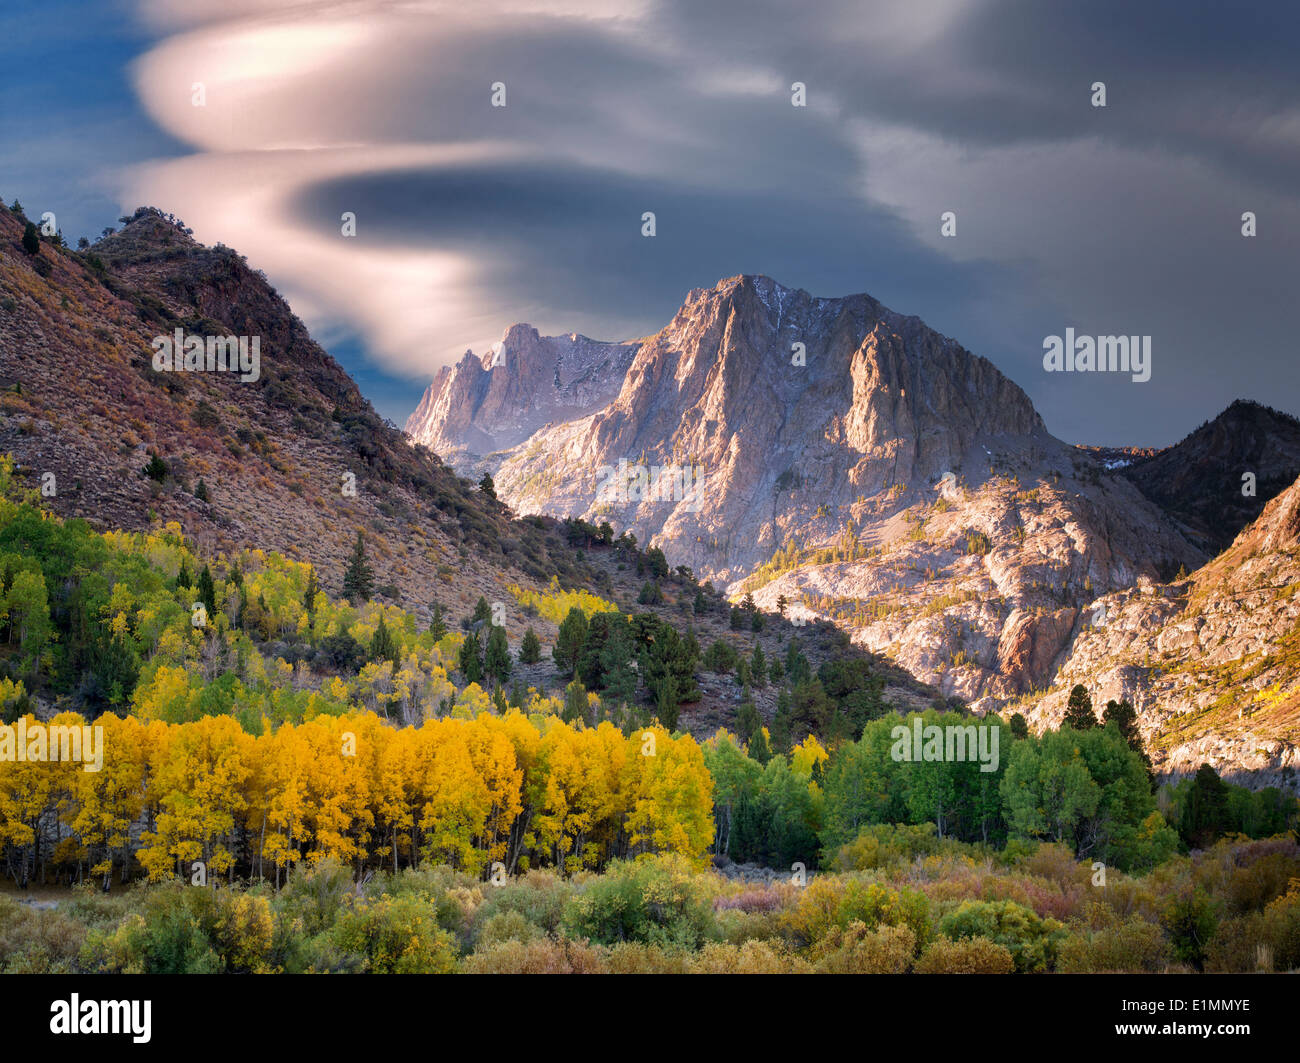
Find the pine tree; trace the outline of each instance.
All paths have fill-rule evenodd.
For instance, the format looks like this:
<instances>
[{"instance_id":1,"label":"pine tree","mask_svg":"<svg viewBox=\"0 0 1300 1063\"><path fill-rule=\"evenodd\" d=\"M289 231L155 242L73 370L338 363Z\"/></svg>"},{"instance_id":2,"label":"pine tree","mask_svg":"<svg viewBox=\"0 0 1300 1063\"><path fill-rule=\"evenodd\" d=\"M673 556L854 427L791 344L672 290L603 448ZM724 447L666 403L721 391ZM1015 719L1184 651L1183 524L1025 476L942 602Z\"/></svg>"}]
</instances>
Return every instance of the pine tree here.
<instances>
[{"instance_id":1,"label":"pine tree","mask_svg":"<svg viewBox=\"0 0 1300 1063\"><path fill-rule=\"evenodd\" d=\"M207 612L210 617L215 615L216 610L214 581L209 566L205 564L198 578L196 590L199 599L204 605Z\"/></svg>"},{"instance_id":2,"label":"pine tree","mask_svg":"<svg viewBox=\"0 0 1300 1063\"><path fill-rule=\"evenodd\" d=\"M26 223L21 241L23 249L30 255L36 255L40 247L40 241L38 232L34 224L30 221Z\"/></svg>"},{"instance_id":3,"label":"pine tree","mask_svg":"<svg viewBox=\"0 0 1300 1063\"><path fill-rule=\"evenodd\" d=\"M381 613L381 615L370 644L370 656L373 662L391 661L396 665L398 661L398 648L396 642Z\"/></svg>"},{"instance_id":4,"label":"pine tree","mask_svg":"<svg viewBox=\"0 0 1300 1063\"><path fill-rule=\"evenodd\" d=\"M485 597L480 596L476 604L474 612L471 619L471 625L483 622L489 622L491 619L491 609Z\"/></svg>"},{"instance_id":5,"label":"pine tree","mask_svg":"<svg viewBox=\"0 0 1300 1063\"><path fill-rule=\"evenodd\" d=\"M772 739L771 746L774 751L781 754L787 754L791 747L791 699L787 688L783 687L779 690L776 710L772 720L771 733Z\"/></svg>"},{"instance_id":6,"label":"pine tree","mask_svg":"<svg viewBox=\"0 0 1300 1063\"><path fill-rule=\"evenodd\" d=\"M181 564L176 579L176 587L189 589L193 583L192 577L188 567L186 559L182 557Z\"/></svg>"},{"instance_id":7,"label":"pine tree","mask_svg":"<svg viewBox=\"0 0 1300 1063\"><path fill-rule=\"evenodd\" d=\"M572 678L576 678L578 665L580 661L588 630L588 621L582 610L575 605L569 611L560 626L552 653L553 658L560 671Z\"/></svg>"},{"instance_id":8,"label":"pine tree","mask_svg":"<svg viewBox=\"0 0 1300 1063\"><path fill-rule=\"evenodd\" d=\"M536 664L540 659L540 642L533 628L529 626L524 634L521 644L519 655L519 661L523 664Z\"/></svg>"},{"instance_id":9,"label":"pine tree","mask_svg":"<svg viewBox=\"0 0 1300 1063\"><path fill-rule=\"evenodd\" d=\"M482 648L477 633L470 633L466 637L459 654L458 664L461 672L465 678L467 683L478 683L484 678L484 664Z\"/></svg>"},{"instance_id":10,"label":"pine tree","mask_svg":"<svg viewBox=\"0 0 1300 1063\"><path fill-rule=\"evenodd\" d=\"M497 499L494 483L490 475L485 473L479 483L479 489L485 494L494 500Z\"/></svg>"},{"instance_id":11,"label":"pine tree","mask_svg":"<svg viewBox=\"0 0 1300 1063\"><path fill-rule=\"evenodd\" d=\"M778 596L777 605L777 609L779 614L784 617L786 609L788 605L788 598L783 594Z\"/></svg>"},{"instance_id":12,"label":"pine tree","mask_svg":"<svg viewBox=\"0 0 1300 1063\"><path fill-rule=\"evenodd\" d=\"M487 642L485 662L485 671L488 676L494 678L500 683L504 683L509 679L511 672L511 658L504 626L493 625Z\"/></svg>"},{"instance_id":13,"label":"pine tree","mask_svg":"<svg viewBox=\"0 0 1300 1063\"><path fill-rule=\"evenodd\" d=\"M575 679L567 685L565 693L565 703L561 715L562 719L569 724L577 720L582 720L586 723L588 707L587 691L581 682Z\"/></svg>"},{"instance_id":14,"label":"pine tree","mask_svg":"<svg viewBox=\"0 0 1300 1063\"><path fill-rule=\"evenodd\" d=\"M195 491L195 498L207 504L210 500L208 490L204 481L200 478Z\"/></svg>"},{"instance_id":15,"label":"pine tree","mask_svg":"<svg viewBox=\"0 0 1300 1063\"><path fill-rule=\"evenodd\" d=\"M1099 726L1098 722L1094 714L1091 698L1086 688L1080 684L1072 689L1068 699L1067 709L1062 726L1072 728L1076 730L1085 730Z\"/></svg>"},{"instance_id":16,"label":"pine tree","mask_svg":"<svg viewBox=\"0 0 1300 1063\"><path fill-rule=\"evenodd\" d=\"M761 689L767 685L767 663L760 644L756 642L750 664L752 680L755 686Z\"/></svg>"},{"instance_id":17,"label":"pine tree","mask_svg":"<svg viewBox=\"0 0 1300 1063\"><path fill-rule=\"evenodd\" d=\"M303 595L303 603L305 608L309 615L314 614L315 604L315 599L320 590L318 581L314 566L309 566L308 572L307 585Z\"/></svg>"},{"instance_id":18,"label":"pine tree","mask_svg":"<svg viewBox=\"0 0 1300 1063\"><path fill-rule=\"evenodd\" d=\"M359 530L353 552L344 574L343 585L344 595L354 604L359 600L368 601L373 591L374 579L373 571L366 556L363 532Z\"/></svg>"},{"instance_id":19,"label":"pine tree","mask_svg":"<svg viewBox=\"0 0 1300 1063\"><path fill-rule=\"evenodd\" d=\"M438 603L434 603L429 629L435 643L439 642L447 635L448 631L443 616L442 606Z\"/></svg>"}]
</instances>

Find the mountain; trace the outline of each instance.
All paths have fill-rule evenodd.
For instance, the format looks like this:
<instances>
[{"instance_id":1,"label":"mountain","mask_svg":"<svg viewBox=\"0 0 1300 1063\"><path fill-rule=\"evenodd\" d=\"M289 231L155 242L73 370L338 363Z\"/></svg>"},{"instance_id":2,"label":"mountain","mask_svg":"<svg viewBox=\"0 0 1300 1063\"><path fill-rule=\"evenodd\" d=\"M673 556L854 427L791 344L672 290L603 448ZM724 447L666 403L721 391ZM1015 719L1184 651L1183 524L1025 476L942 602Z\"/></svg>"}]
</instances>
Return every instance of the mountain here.
<instances>
[{"instance_id":1,"label":"mountain","mask_svg":"<svg viewBox=\"0 0 1300 1063\"><path fill-rule=\"evenodd\" d=\"M1185 579L1168 585L1142 580L1136 586L1102 596L1087 605L1070 636L1069 647L1047 695L1035 700L1026 717L1038 727L1054 726L1063 716L1070 689L1077 683L1088 687L1098 716L1108 701L1128 699L1138 713L1139 725L1158 770L1188 774L1207 762L1232 780L1258 787L1271 785L1297 792L1300 785L1300 590L1300 483L1299 479L1268 503L1260 517L1241 531L1227 550Z\"/></svg>"},{"instance_id":2,"label":"mountain","mask_svg":"<svg viewBox=\"0 0 1300 1063\"><path fill-rule=\"evenodd\" d=\"M582 515L661 546L669 559L774 609L783 598L802 613L834 619L864 648L890 655L920 678L986 709L1046 683L1085 600L1146 578L1167 578L1206 559L1157 507L1099 457L1051 437L1026 394L990 363L912 317L897 314L866 295L821 299L761 276L737 276L691 292L668 326L640 342L616 397L603 408L539 430L490 462L499 495L521 512ZM424 428L458 446L470 445L463 413ZM676 475L677 490L665 487L664 469Z\"/></svg>"},{"instance_id":3,"label":"mountain","mask_svg":"<svg viewBox=\"0 0 1300 1063\"><path fill-rule=\"evenodd\" d=\"M1300 420L1255 402L1238 400L1211 421L1202 425L1176 445L1147 458L1133 461L1122 472L1150 499L1179 521L1191 539L1213 554L1226 549L1241 530L1259 517L1268 502L1300 476Z\"/></svg>"},{"instance_id":4,"label":"mountain","mask_svg":"<svg viewBox=\"0 0 1300 1063\"><path fill-rule=\"evenodd\" d=\"M458 364L442 368L405 425L405 432L415 441L430 448L463 473L474 473L479 457L517 445L549 423L573 419L604 407L617 395L638 343L603 343L578 335L543 337L528 325L515 325L480 359L468 350Z\"/></svg>"},{"instance_id":5,"label":"mountain","mask_svg":"<svg viewBox=\"0 0 1300 1063\"><path fill-rule=\"evenodd\" d=\"M481 598L501 604L511 652L517 654L525 628L534 628L543 645L543 659L514 673L527 686L562 696L570 676L559 675L549 653L565 610L561 595L630 613L652 613L705 646L722 639L749 658L758 646L769 659L785 656L793 639L813 672L832 661L867 665L887 705L924 709L941 695L894 665L848 646L832 625L768 618L761 630L732 631L728 603L681 572L659 578L655 600L642 601L648 557L629 543L603 540L583 526L535 516L522 519L378 416L341 367L312 338L265 278L232 249L199 245L173 217L141 207L118 232L77 253L46 239L32 255L21 246L25 218L0 204L0 455L12 453L25 486L42 491L41 504L63 518L83 518L98 529L137 532L175 522L207 557L273 550L315 566L322 589L338 596L348 556L362 530L380 601L399 602L423 624L436 602L453 630ZM501 346L506 365L532 382L526 387L490 368L480 414L529 401L529 387L560 379L553 410L599 401L602 373L614 379L637 345L599 344L577 336L549 338L515 328ZM241 337L258 340L258 372L156 370L154 343L179 331L183 337ZM679 726L702 737L733 723L744 692L731 673L699 674L700 698L682 706ZM770 721L779 693L771 683L752 693L758 713ZM268 660L286 648L270 645Z\"/></svg>"}]
</instances>

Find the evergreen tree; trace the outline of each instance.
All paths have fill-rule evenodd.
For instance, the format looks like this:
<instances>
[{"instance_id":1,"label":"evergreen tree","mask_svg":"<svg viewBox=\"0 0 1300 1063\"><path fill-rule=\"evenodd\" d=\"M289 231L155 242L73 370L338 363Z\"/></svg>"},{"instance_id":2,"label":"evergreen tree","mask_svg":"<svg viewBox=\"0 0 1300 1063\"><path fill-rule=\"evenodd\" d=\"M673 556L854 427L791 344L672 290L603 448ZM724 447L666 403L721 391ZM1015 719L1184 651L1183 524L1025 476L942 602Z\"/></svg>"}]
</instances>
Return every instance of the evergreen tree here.
<instances>
[{"instance_id":1,"label":"evergreen tree","mask_svg":"<svg viewBox=\"0 0 1300 1063\"><path fill-rule=\"evenodd\" d=\"M532 626L529 626L524 635L520 646L519 661L523 664L536 664L540 659L540 641Z\"/></svg>"},{"instance_id":2,"label":"evergreen tree","mask_svg":"<svg viewBox=\"0 0 1300 1063\"><path fill-rule=\"evenodd\" d=\"M491 608L485 597L480 596L476 604L475 609L470 622L472 627L474 624L490 622L491 618Z\"/></svg>"},{"instance_id":3,"label":"evergreen tree","mask_svg":"<svg viewBox=\"0 0 1300 1063\"><path fill-rule=\"evenodd\" d=\"M193 583L192 577L188 567L186 559L182 557L181 564L176 579L176 587L189 589Z\"/></svg>"},{"instance_id":4,"label":"evergreen tree","mask_svg":"<svg viewBox=\"0 0 1300 1063\"><path fill-rule=\"evenodd\" d=\"M493 691L492 700L495 711L499 714L503 714L508 710L509 706L502 686L497 685Z\"/></svg>"},{"instance_id":5,"label":"evergreen tree","mask_svg":"<svg viewBox=\"0 0 1300 1063\"><path fill-rule=\"evenodd\" d=\"M773 717L771 729L771 745L774 752L787 755L791 747L791 700L788 688L782 687L778 693L777 707Z\"/></svg>"},{"instance_id":6,"label":"evergreen tree","mask_svg":"<svg viewBox=\"0 0 1300 1063\"><path fill-rule=\"evenodd\" d=\"M788 598L783 594L778 596L777 609L780 616L784 617L786 609L788 605Z\"/></svg>"},{"instance_id":7,"label":"evergreen tree","mask_svg":"<svg viewBox=\"0 0 1300 1063\"><path fill-rule=\"evenodd\" d=\"M638 603L645 605L661 604L664 600L662 592L657 582L651 581L644 584L638 596Z\"/></svg>"},{"instance_id":8,"label":"evergreen tree","mask_svg":"<svg viewBox=\"0 0 1300 1063\"><path fill-rule=\"evenodd\" d=\"M497 500L493 478L489 474L485 473L479 483L479 489L490 498Z\"/></svg>"},{"instance_id":9,"label":"evergreen tree","mask_svg":"<svg viewBox=\"0 0 1300 1063\"><path fill-rule=\"evenodd\" d=\"M459 668L467 683L479 683L484 677L484 661L482 648L477 633L472 632L466 636L459 654L458 662Z\"/></svg>"},{"instance_id":10,"label":"evergreen tree","mask_svg":"<svg viewBox=\"0 0 1300 1063\"><path fill-rule=\"evenodd\" d=\"M440 641L447 635L448 631L443 617L443 613L441 605L435 602L433 606L432 616L429 629L435 643Z\"/></svg>"},{"instance_id":11,"label":"evergreen tree","mask_svg":"<svg viewBox=\"0 0 1300 1063\"><path fill-rule=\"evenodd\" d=\"M195 498L205 503L210 501L208 490L204 481L199 479L195 492Z\"/></svg>"},{"instance_id":12,"label":"evergreen tree","mask_svg":"<svg viewBox=\"0 0 1300 1063\"><path fill-rule=\"evenodd\" d=\"M1027 722L1023 714L1019 712L1012 714L1007 724L1014 739L1023 739L1028 737L1029 733Z\"/></svg>"},{"instance_id":13,"label":"evergreen tree","mask_svg":"<svg viewBox=\"0 0 1300 1063\"><path fill-rule=\"evenodd\" d=\"M21 242L24 250L30 255L36 255L40 247L40 241L38 232L35 225L32 222L28 221L25 226Z\"/></svg>"},{"instance_id":14,"label":"evergreen tree","mask_svg":"<svg viewBox=\"0 0 1300 1063\"><path fill-rule=\"evenodd\" d=\"M753 684L760 689L767 685L767 663L760 644L756 642L750 663L750 668Z\"/></svg>"},{"instance_id":15,"label":"evergreen tree","mask_svg":"<svg viewBox=\"0 0 1300 1063\"><path fill-rule=\"evenodd\" d=\"M398 649L396 641L381 614L370 644L370 655L372 662L391 661L395 666L398 662Z\"/></svg>"},{"instance_id":16,"label":"evergreen tree","mask_svg":"<svg viewBox=\"0 0 1300 1063\"><path fill-rule=\"evenodd\" d=\"M575 679L567 685L565 692L565 701L561 716L565 722L572 723L578 720L586 721L588 709L587 691L581 682Z\"/></svg>"},{"instance_id":17,"label":"evergreen tree","mask_svg":"<svg viewBox=\"0 0 1300 1063\"><path fill-rule=\"evenodd\" d=\"M209 617L214 617L216 612L215 589L213 578L209 566L205 564L198 578L196 590L199 599L204 605Z\"/></svg>"},{"instance_id":18,"label":"evergreen tree","mask_svg":"<svg viewBox=\"0 0 1300 1063\"><path fill-rule=\"evenodd\" d=\"M731 630L739 631L744 629L746 620L745 615L737 606L731 606L729 625Z\"/></svg>"},{"instance_id":19,"label":"evergreen tree","mask_svg":"<svg viewBox=\"0 0 1300 1063\"><path fill-rule=\"evenodd\" d=\"M553 658L560 671L571 678L576 678L578 666L586 639L589 625L586 616L580 608L572 606L560 626L552 653Z\"/></svg>"},{"instance_id":20,"label":"evergreen tree","mask_svg":"<svg viewBox=\"0 0 1300 1063\"><path fill-rule=\"evenodd\" d=\"M1094 714L1091 698L1086 688L1079 683L1072 689L1068 700L1067 709L1063 722L1063 727L1070 727L1076 730L1086 730L1100 726Z\"/></svg>"},{"instance_id":21,"label":"evergreen tree","mask_svg":"<svg viewBox=\"0 0 1300 1063\"><path fill-rule=\"evenodd\" d=\"M303 596L303 604L309 615L314 614L315 606L315 599L320 590L318 579L314 566L309 566L308 572L307 583Z\"/></svg>"},{"instance_id":22,"label":"evergreen tree","mask_svg":"<svg viewBox=\"0 0 1300 1063\"><path fill-rule=\"evenodd\" d=\"M697 589L694 600L693 607L693 613L697 616L707 612L708 604L702 591Z\"/></svg>"},{"instance_id":23,"label":"evergreen tree","mask_svg":"<svg viewBox=\"0 0 1300 1063\"><path fill-rule=\"evenodd\" d=\"M358 600L369 601L373 590L374 580L373 570L367 560L363 532L358 530L355 546L344 574L343 583L344 594L354 605Z\"/></svg>"},{"instance_id":24,"label":"evergreen tree","mask_svg":"<svg viewBox=\"0 0 1300 1063\"><path fill-rule=\"evenodd\" d=\"M144 467L144 472L147 477L159 483L163 482L166 478L168 474L168 467L166 463L156 452L152 452L148 464Z\"/></svg>"},{"instance_id":25,"label":"evergreen tree","mask_svg":"<svg viewBox=\"0 0 1300 1063\"><path fill-rule=\"evenodd\" d=\"M505 628L499 625L492 625L486 648L485 668L486 674L504 684L510 677L512 665Z\"/></svg>"}]
</instances>

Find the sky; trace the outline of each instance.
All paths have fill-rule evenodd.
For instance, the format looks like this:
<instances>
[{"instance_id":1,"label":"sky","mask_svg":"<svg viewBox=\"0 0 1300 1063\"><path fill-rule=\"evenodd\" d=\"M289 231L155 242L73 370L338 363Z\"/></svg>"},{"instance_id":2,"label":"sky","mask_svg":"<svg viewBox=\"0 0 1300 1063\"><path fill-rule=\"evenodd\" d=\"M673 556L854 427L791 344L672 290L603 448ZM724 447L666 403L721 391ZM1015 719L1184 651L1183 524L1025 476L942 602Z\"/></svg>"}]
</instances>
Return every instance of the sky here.
<instances>
[{"instance_id":1,"label":"sky","mask_svg":"<svg viewBox=\"0 0 1300 1063\"><path fill-rule=\"evenodd\" d=\"M481 0L475 4L390 0L8 0L0 10L0 193L34 215L53 210L66 237L92 236L142 204L179 215L203 242L231 245L261 269L384 415L401 425L440 366L488 347L514 322L611 341L650 334L668 322L688 291L739 273L762 273L822 297L865 292L986 356L1028 392L1052 433L1073 443L1167 446L1241 397L1300 414L1300 365L1292 320L1300 256L1300 8L1273 2L918 0ZM1043 342L1070 327L1079 335L1150 336L1151 375L1046 372ZM356 215L356 236L342 235L343 212ZM1242 236L1243 212L1253 212L1257 235ZM941 235L943 213L955 213L955 236ZM655 236L641 235L645 211L655 213ZM792 106L794 83L803 83L806 106ZM496 83L505 86L505 106L492 106Z\"/></svg>"}]
</instances>

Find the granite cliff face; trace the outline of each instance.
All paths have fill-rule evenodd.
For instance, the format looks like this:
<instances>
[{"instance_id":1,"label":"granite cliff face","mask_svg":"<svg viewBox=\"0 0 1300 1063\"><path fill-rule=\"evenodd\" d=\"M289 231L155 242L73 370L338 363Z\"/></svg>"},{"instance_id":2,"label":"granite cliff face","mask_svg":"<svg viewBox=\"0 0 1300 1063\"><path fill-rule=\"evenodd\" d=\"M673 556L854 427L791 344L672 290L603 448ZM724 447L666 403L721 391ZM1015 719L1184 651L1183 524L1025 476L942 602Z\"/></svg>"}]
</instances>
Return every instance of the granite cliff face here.
<instances>
[{"instance_id":1,"label":"granite cliff face","mask_svg":"<svg viewBox=\"0 0 1300 1063\"><path fill-rule=\"evenodd\" d=\"M1024 392L984 358L869 297L817 298L760 276L738 276L690 293L670 324L638 345L616 396L602 408L541 429L491 460L499 495L519 511L581 516L662 546L669 559L774 609L782 599L799 614L834 618L864 647L891 655L920 678L989 709L1048 681L1083 604L1102 592L1172 575L1205 559L1155 506L1100 458L1052 438ZM424 430L452 447L473 443L464 409L434 417ZM504 419L511 434L521 430L518 410ZM656 480L666 468L677 475L671 488Z\"/></svg>"},{"instance_id":2,"label":"granite cliff face","mask_svg":"<svg viewBox=\"0 0 1300 1063\"><path fill-rule=\"evenodd\" d=\"M1138 711L1140 726L1158 769L1188 774L1207 761L1228 778L1257 787L1271 785L1297 791L1300 750L1295 743L1300 716L1300 484L1299 480L1267 504L1261 517L1239 534L1228 550L1182 581L1166 585L1146 581L1089 602L1070 633L1068 650L1046 697L1032 699L1028 717L1036 726L1053 726L1063 717L1069 691L1077 682L1089 688L1098 715L1108 700L1129 700Z\"/></svg>"},{"instance_id":3,"label":"granite cliff face","mask_svg":"<svg viewBox=\"0 0 1300 1063\"><path fill-rule=\"evenodd\" d=\"M637 343L601 343L576 334L544 337L528 325L515 325L481 358L468 351L457 365L442 368L404 427L410 437L438 453L461 472L476 472L479 457L515 446L549 423L569 420L605 406L616 396L637 349Z\"/></svg>"}]
</instances>

